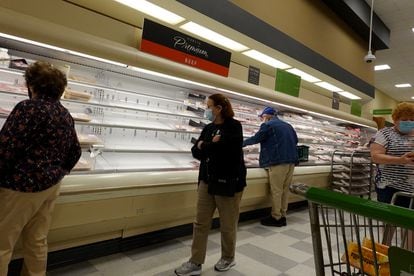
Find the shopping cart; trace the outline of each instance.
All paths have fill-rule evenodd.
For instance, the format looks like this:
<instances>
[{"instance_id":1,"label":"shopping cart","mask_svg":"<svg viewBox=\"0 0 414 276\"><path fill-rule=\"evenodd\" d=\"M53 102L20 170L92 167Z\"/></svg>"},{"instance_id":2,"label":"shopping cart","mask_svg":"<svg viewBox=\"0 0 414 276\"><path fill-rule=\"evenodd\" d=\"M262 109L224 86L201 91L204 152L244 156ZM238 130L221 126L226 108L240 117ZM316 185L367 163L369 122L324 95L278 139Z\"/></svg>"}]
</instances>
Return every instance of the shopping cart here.
<instances>
[{"instance_id":1,"label":"shopping cart","mask_svg":"<svg viewBox=\"0 0 414 276\"><path fill-rule=\"evenodd\" d=\"M316 276L329 275L373 275L377 276L394 275L400 276L405 275L414 276L414 255L413 248L414 242L413 238L414 222L414 210L395 206L319 188L309 187L303 184L291 184L290 191L303 196L308 200ZM402 270L391 262L391 257L394 256L395 248L409 254L409 263L402 264L409 267ZM414 197L411 193L405 196ZM389 272L394 270L399 272Z\"/></svg>"}]
</instances>

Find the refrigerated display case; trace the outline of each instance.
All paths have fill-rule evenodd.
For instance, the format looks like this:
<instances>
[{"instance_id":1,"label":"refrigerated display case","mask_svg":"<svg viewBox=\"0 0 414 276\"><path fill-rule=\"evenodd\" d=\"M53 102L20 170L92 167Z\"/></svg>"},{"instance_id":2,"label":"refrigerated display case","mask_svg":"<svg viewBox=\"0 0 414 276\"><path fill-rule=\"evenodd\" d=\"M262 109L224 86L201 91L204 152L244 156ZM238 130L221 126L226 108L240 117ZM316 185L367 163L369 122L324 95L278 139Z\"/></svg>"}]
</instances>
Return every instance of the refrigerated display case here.
<instances>
[{"instance_id":1,"label":"refrigerated display case","mask_svg":"<svg viewBox=\"0 0 414 276\"><path fill-rule=\"evenodd\" d=\"M166 75L140 68L106 63L48 49L28 43L9 40L1 38L0 47L8 47L11 59L23 59L29 63L38 60L46 60L65 71L68 77L68 86L61 100L62 104L70 111L75 120L75 126L82 145L82 156L75 168L62 182L61 196L56 207L49 240L51 251L118 237L126 237L192 222L194 216L198 162L191 155L192 141L198 137L204 125L208 123L204 116L206 98L213 93L222 93L229 97L238 120L242 122L245 138L254 134L261 125L257 114L266 106L271 105L279 110L280 118L291 123L297 129L300 144L309 146L309 161L301 163L295 170L294 180L306 179L307 184L321 186L327 185L330 168L330 153L338 149L346 151L365 146L374 130L373 125L362 119L349 120L349 116L339 113L337 118L286 105L277 101L277 95L264 90L262 98L261 88L251 88L255 96L239 91L229 90L232 84L240 82L223 80L225 90L218 85L205 85L174 77L174 72ZM266 172L258 167L259 146L245 148L245 157L248 168L248 183L241 205L241 212L269 207ZM27 98L22 70L0 67L0 126L4 123L8 113L16 103ZM292 202L300 199L291 197Z\"/></svg>"}]
</instances>

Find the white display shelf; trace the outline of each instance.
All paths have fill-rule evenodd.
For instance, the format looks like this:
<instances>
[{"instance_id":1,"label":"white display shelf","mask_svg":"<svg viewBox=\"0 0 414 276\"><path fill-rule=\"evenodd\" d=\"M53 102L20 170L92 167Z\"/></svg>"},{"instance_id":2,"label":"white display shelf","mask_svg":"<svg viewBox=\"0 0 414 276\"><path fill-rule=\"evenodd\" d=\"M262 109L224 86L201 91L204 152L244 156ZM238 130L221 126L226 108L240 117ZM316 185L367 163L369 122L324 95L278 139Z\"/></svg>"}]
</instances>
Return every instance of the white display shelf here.
<instances>
[{"instance_id":1,"label":"white display shelf","mask_svg":"<svg viewBox=\"0 0 414 276\"><path fill-rule=\"evenodd\" d=\"M75 121L75 126L78 133L85 135L95 135L100 142L83 145L83 156L91 165L90 170L75 171L71 174L92 174L128 172L182 170L196 170L197 164L191 155L192 141L198 138L203 126L209 122L202 115L205 108L205 100L211 93L218 93L215 89L204 89L196 90L170 83L164 79L159 81L155 78L141 78L126 70L108 70L104 67L83 65L69 62L70 58L63 62L70 66L68 89L89 94L92 99L85 101L62 98L61 103L73 114L77 113L90 117L90 121ZM298 135L315 136L315 139L299 138L300 144L321 146L330 150L352 148L356 146L348 143L360 138L347 137L360 133L347 130L344 126L335 125L341 123L332 118L328 121L317 117L301 116L287 108L281 110L281 118L297 127ZM0 108L11 110L17 102L27 98L22 72L14 69L0 68L0 91ZM228 94L233 106L236 117L242 122L244 139L250 137L258 131L261 123L257 115L267 103L239 96ZM320 156L315 160L311 160L301 165L321 167L329 162L325 157L328 153L319 153L309 150L313 157ZM62 61L42 56L38 57L62 67ZM24 53L31 59L36 59L36 53L30 53L30 44ZM258 148L253 152L245 153L258 159ZM318 139L321 135L332 140L324 141ZM0 115L0 122L3 122L7 115ZM257 160L250 163L258 167Z\"/></svg>"}]
</instances>

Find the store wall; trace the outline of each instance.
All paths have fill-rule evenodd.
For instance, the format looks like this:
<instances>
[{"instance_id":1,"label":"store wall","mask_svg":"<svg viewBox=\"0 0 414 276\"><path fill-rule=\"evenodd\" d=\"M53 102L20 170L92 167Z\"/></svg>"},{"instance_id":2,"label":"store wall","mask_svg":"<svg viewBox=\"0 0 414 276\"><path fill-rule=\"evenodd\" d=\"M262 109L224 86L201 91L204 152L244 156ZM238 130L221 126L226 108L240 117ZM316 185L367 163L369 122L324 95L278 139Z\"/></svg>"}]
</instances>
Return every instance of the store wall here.
<instances>
[{"instance_id":1,"label":"store wall","mask_svg":"<svg viewBox=\"0 0 414 276\"><path fill-rule=\"evenodd\" d=\"M233 3L298 41L320 54L324 56L358 77L371 84L374 84L374 77L373 64L368 64L362 61L366 53L368 45L356 34L321 1L295 0L261 0L259 6L256 1L244 0L230 0Z\"/></svg>"},{"instance_id":2,"label":"store wall","mask_svg":"<svg viewBox=\"0 0 414 276\"><path fill-rule=\"evenodd\" d=\"M375 109L387 109L389 108L394 109L398 103L399 102L395 100L389 97L389 96L378 90L376 90L375 93L375 99L364 105L362 111L364 119L365 118L369 119L373 117L372 112ZM392 122L392 118L391 115L381 115L381 117L384 117L386 121L391 122Z\"/></svg>"},{"instance_id":3,"label":"store wall","mask_svg":"<svg viewBox=\"0 0 414 276\"><path fill-rule=\"evenodd\" d=\"M323 106L332 106L332 98L328 96L317 93L307 88L302 85L299 92L299 98L310 101L315 102ZM231 63L230 68L230 72L229 77L231 77L246 81L248 76L248 68L239 64ZM259 85L272 90L275 88L275 77L271 76L262 73L260 74ZM345 112L350 113L350 105L341 101L338 109ZM369 119L371 117L363 117ZM281 93L276 91L275 91L275 93ZM331 94L329 92L325 94Z\"/></svg>"},{"instance_id":4,"label":"store wall","mask_svg":"<svg viewBox=\"0 0 414 276\"><path fill-rule=\"evenodd\" d=\"M34 1L18 0L1 0L0 6L8 9L50 22L87 33L102 38L133 47L137 47L138 43L137 39L141 32L134 27L98 13L83 8L61 0L38 0ZM109 5L110 1L101 1L101 5Z\"/></svg>"}]
</instances>

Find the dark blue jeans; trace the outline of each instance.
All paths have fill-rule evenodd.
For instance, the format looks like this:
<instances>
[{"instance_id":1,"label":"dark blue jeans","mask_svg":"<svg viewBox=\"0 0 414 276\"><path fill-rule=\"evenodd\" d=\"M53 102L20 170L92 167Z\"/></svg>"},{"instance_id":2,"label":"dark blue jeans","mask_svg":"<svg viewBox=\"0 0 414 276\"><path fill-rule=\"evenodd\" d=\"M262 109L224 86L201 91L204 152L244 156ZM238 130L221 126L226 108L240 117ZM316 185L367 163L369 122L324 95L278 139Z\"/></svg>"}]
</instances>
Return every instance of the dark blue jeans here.
<instances>
[{"instance_id":1,"label":"dark blue jeans","mask_svg":"<svg viewBox=\"0 0 414 276\"><path fill-rule=\"evenodd\" d=\"M377 200L380 202L387 203L391 203L392 196L397 192L401 191L400 190L390 187L386 187L383 189L376 188L377 196ZM410 203L410 198L406 197L399 196L396 201L395 204L397 206L408 208Z\"/></svg>"}]
</instances>

